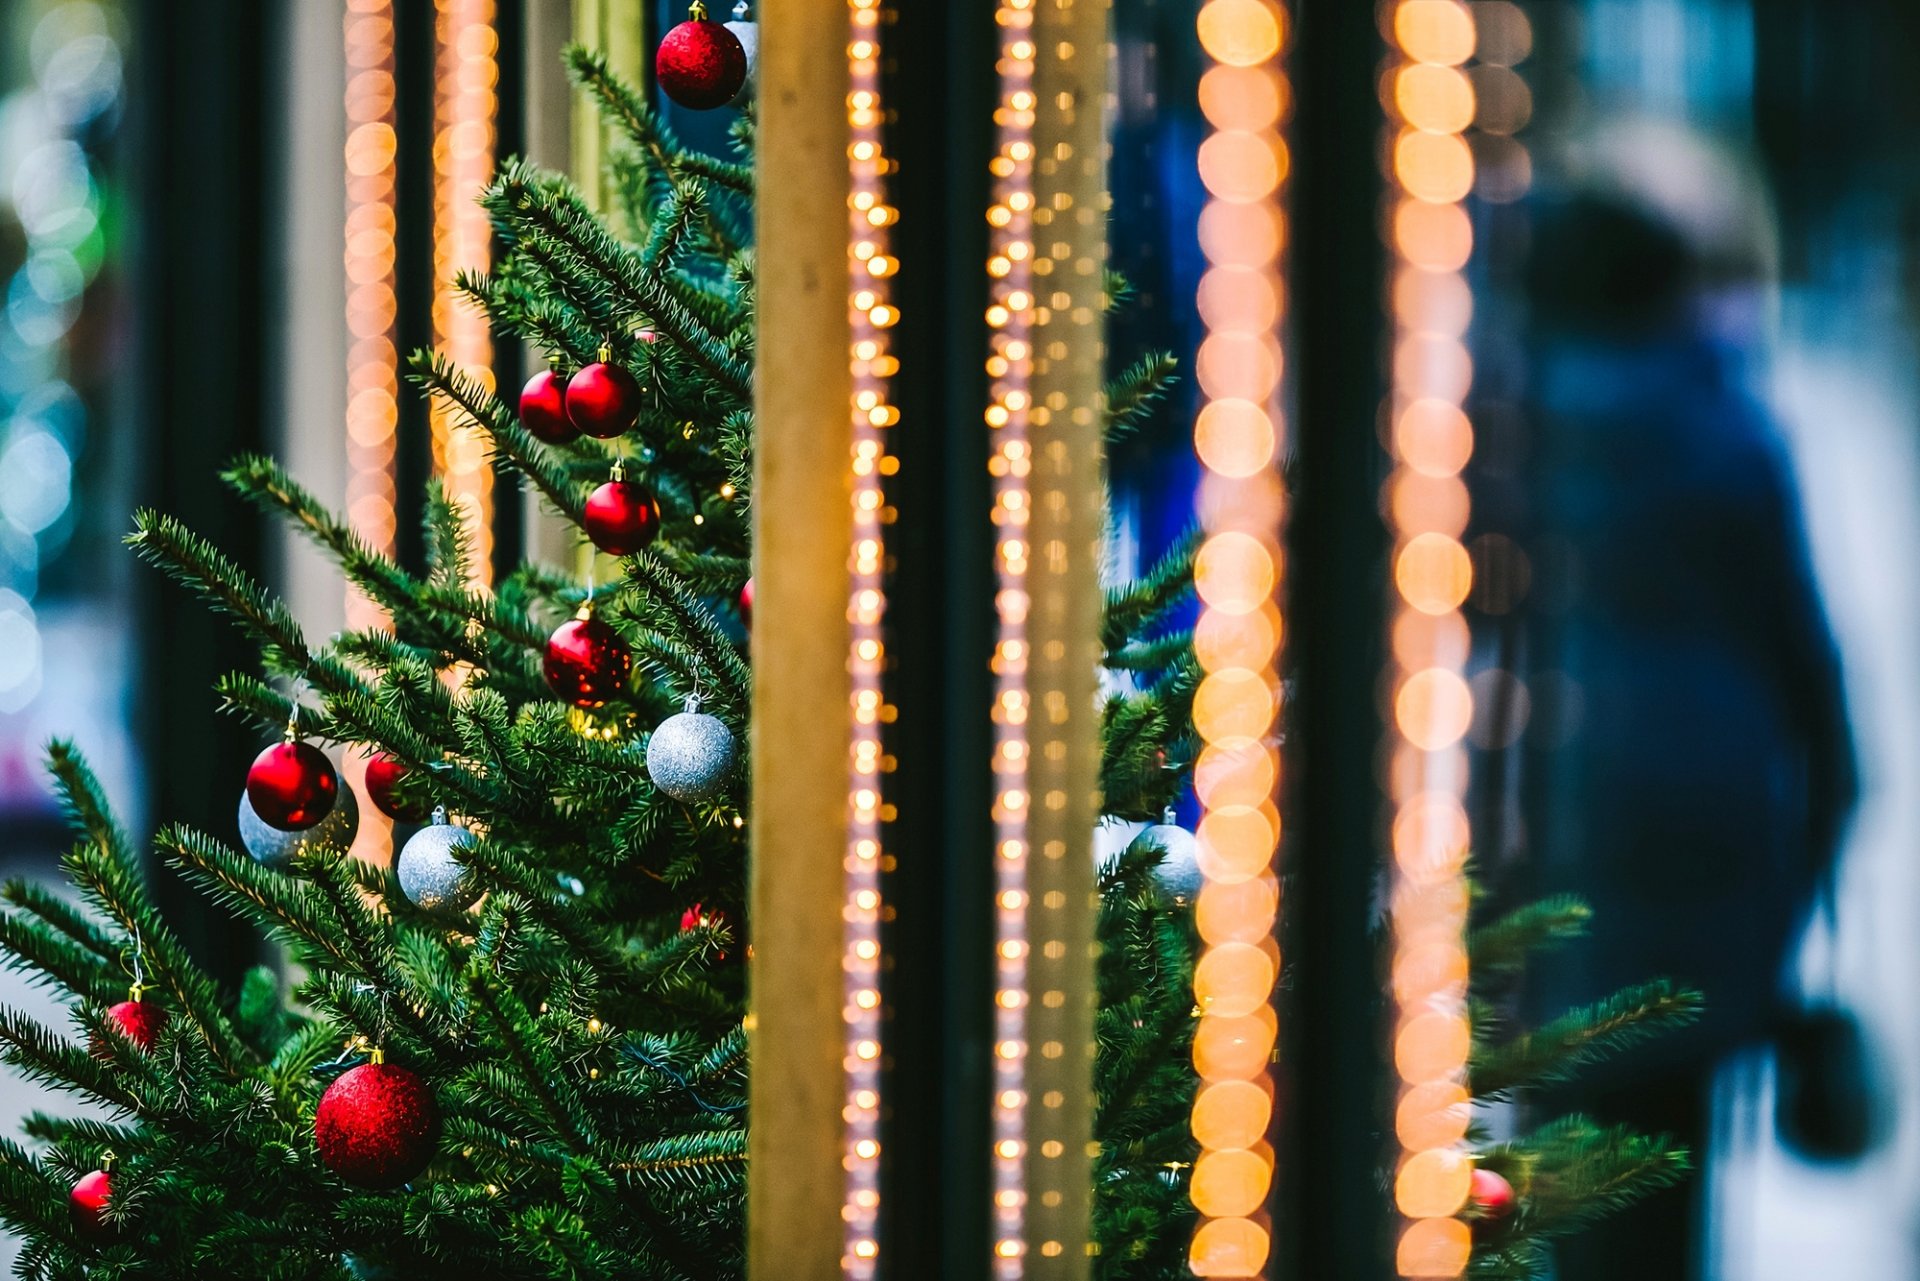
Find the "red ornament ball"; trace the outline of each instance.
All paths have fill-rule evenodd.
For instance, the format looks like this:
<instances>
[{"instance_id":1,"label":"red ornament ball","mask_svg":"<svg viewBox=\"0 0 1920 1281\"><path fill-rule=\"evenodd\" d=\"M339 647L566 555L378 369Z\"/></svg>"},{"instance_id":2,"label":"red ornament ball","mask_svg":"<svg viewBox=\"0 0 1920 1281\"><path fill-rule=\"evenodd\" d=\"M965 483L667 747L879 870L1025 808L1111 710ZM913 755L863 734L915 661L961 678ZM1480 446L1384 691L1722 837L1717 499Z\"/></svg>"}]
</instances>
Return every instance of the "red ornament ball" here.
<instances>
[{"instance_id":1,"label":"red ornament ball","mask_svg":"<svg viewBox=\"0 0 1920 1281\"><path fill-rule=\"evenodd\" d=\"M112 1005L107 1012L109 1017L119 1028L123 1035L142 1051L150 1051L168 1018L166 1011L156 1004L139 998ZM106 1057L110 1051L103 1038L94 1037L91 1047L96 1057Z\"/></svg>"},{"instance_id":2,"label":"red ornament ball","mask_svg":"<svg viewBox=\"0 0 1920 1281\"><path fill-rule=\"evenodd\" d=\"M247 796L260 820L281 831L305 830L318 824L332 811L340 788L334 768L322 752L310 744L299 741L278 743L262 751L250 767L246 782Z\"/></svg>"},{"instance_id":3,"label":"red ornament ball","mask_svg":"<svg viewBox=\"0 0 1920 1281\"><path fill-rule=\"evenodd\" d=\"M752 617L754 598L754 581L750 576L741 589L739 597L739 607L742 619L750 624Z\"/></svg>"},{"instance_id":4,"label":"red ornament ball","mask_svg":"<svg viewBox=\"0 0 1920 1281\"><path fill-rule=\"evenodd\" d=\"M727 916L720 908L708 909L699 903L695 903L684 912L680 924L681 931L686 932L696 928L707 927L721 927L727 924Z\"/></svg>"},{"instance_id":5,"label":"red ornament ball","mask_svg":"<svg viewBox=\"0 0 1920 1281\"><path fill-rule=\"evenodd\" d=\"M550 636L545 649L544 674L549 686L566 702L581 708L599 708L625 692L632 665L631 654L615 630L600 619L580 616L565 623Z\"/></svg>"},{"instance_id":6,"label":"red ornament ball","mask_svg":"<svg viewBox=\"0 0 1920 1281\"><path fill-rule=\"evenodd\" d=\"M601 485L590 494L585 505L582 524L597 549L612 555L627 555L643 550L652 543L659 530L660 512L658 504L647 488L638 482L615 480Z\"/></svg>"},{"instance_id":7,"label":"red ornament ball","mask_svg":"<svg viewBox=\"0 0 1920 1281\"><path fill-rule=\"evenodd\" d=\"M69 1206L73 1224L81 1235L98 1239L111 1234L112 1229L105 1219L104 1214L111 1192L110 1174L104 1170L96 1170L84 1176L75 1184L70 1193Z\"/></svg>"},{"instance_id":8,"label":"red ornament ball","mask_svg":"<svg viewBox=\"0 0 1920 1281\"><path fill-rule=\"evenodd\" d=\"M579 433L567 416L565 398L567 379L556 370L548 369L535 373L524 386L519 401L519 413L522 424L531 435L546 443L561 444L575 439Z\"/></svg>"},{"instance_id":9,"label":"red ornament ball","mask_svg":"<svg viewBox=\"0 0 1920 1281\"><path fill-rule=\"evenodd\" d=\"M315 1114L315 1137L320 1159L327 1168L346 1181L369 1190L395 1187L417 1176L433 1158L437 1145L440 1118L432 1090L417 1073L396 1064L373 1062L352 1068L332 1082L320 1099Z\"/></svg>"},{"instance_id":10,"label":"red ornament ball","mask_svg":"<svg viewBox=\"0 0 1920 1281\"><path fill-rule=\"evenodd\" d=\"M1491 1224L1502 1221L1511 1216L1517 1207L1517 1196L1510 1182L1497 1172L1483 1168L1475 1168L1471 1174L1469 1199L1479 1221Z\"/></svg>"},{"instance_id":11,"label":"red ornament ball","mask_svg":"<svg viewBox=\"0 0 1920 1281\"><path fill-rule=\"evenodd\" d=\"M661 89L677 104L697 111L722 107L733 100L744 86L748 72L748 56L739 38L723 24L701 17L681 23L668 32L661 42L656 55L656 76Z\"/></svg>"},{"instance_id":12,"label":"red ornament ball","mask_svg":"<svg viewBox=\"0 0 1920 1281\"><path fill-rule=\"evenodd\" d=\"M365 785L369 800L386 816L397 821L421 823L429 816L430 809L422 799L403 801L395 797L395 788L414 773L412 767L383 750L368 759L365 776Z\"/></svg>"},{"instance_id":13,"label":"red ornament ball","mask_svg":"<svg viewBox=\"0 0 1920 1281\"><path fill-rule=\"evenodd\" d=\"M622 367L608 362L603 351L603 359L581 369L567 382L564 396L566 416L578 431L594 438L607 439L623 435L636 423L640 407L641 389L634 376Z\"/></svg>"}]
</instances>

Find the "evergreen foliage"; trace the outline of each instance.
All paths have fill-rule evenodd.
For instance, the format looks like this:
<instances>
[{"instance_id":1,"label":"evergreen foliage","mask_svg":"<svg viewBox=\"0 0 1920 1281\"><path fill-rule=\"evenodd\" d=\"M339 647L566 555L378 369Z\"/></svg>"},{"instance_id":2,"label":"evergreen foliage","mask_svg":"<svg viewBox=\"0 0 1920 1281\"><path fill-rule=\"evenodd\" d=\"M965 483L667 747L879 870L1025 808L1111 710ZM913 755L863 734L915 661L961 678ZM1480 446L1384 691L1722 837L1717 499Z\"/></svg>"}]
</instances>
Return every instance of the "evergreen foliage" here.
<instances>
[{"instance_id":1,"label":"evergreen foliage","mask_svg":"<svg viewBox=\"0 0 1920 1281\"><path fill-rule=\"evenodd\" d=\"M1534 1029L1509 1029L1494 1011L1523 977L1529 958L1574 942L1587 932L1592 910L1576 897L1558 896L1520 906L1473 931L1469 939L1473 1041L1467 1073L1476 1119L1469 1132L1477 1165L1505 1177L1519 1198L1511 1218L1478 1221L1469 1276L1496 1281L1535 1281L1552 1275L1551 1244L1686 1178L1691 1155L1669 1136L1640 1134L1625 1126L1606 1126L1578 1113L1553 1118L1506 1142L1488 1141L1485 1122L1492 1106L1516 1103L1515 1115L1525 1116L1528 1089L1573 1080L1584 1067L1698 1017L1701 995L1662 979L1634 985L1589 1006L1573 1009Z\"/></svg>"}]
</instances>

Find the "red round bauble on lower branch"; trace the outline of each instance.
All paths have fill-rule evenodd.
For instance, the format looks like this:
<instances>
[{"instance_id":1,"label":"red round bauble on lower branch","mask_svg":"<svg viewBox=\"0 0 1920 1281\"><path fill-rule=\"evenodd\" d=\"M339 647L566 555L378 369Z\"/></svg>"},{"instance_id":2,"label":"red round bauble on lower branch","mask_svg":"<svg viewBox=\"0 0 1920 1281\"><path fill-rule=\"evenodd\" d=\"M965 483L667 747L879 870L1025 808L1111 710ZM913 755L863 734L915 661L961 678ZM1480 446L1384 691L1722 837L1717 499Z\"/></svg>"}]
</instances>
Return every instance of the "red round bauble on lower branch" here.
<instances>
[{"instance_id":1,"label":"red round bauble on lower branch","mask_svg":"<svg viewBox=\"0 0 1920 1281\"><path fill-rule=\"evenodd\" d=\"M745 84L749 68L748 55L739 37L724 24L710 20L705 5L698 0L689 7L689 19L670 30L659 44L656 57L656 77L663 92L678 105L699 111L722 107L735 99Z\"/></svg>"},{"instance_id":2,"label":"red round bauble on lower branch","mask_svg":"<svg viewBox=\"0 0 1920 1281\"><path fill-rule=\"evenodd\" d=\"M402 800L395 796L395 788L414 773L412 767L389 753L381 751L368 758L365 775L365 784L369 799L388 818L402 822L423 823L430 813L430 806L422 799Z\"/></svg>"},{"instance_id":3,"label":"red round bauble on lower branch","mask_svg":"<svg viewBox=\"0 0 1920 1281\"><path fill-rule=\"evenodd\" d=\"M575 617L557 628L546 643L543 668L547 683L560 698L573 706L590 709L601 707L626 692L633 658L624 641L612 627L592 615L590 605L583 604Z\"/></svg>"},{"instance_id":4,"label":"red round bauble on lower branch","mask_svg":"<svg viewBox=\"0 0 1920 1281\"><path fill-rule=\"evenodd\" d=\"M420 1075L405 1067L387 1062L377 1050L372 1061L343 1072L323 1093L315 1112L315 1140L321 1163L343 1180L367 1189L387 1189L406 1183L422 1172L435 1155L439 1132L439 1111L432 1090Z\"/></svg>"},{"instance_id":5,"label":"red round bauble on lower branch","mask_svg":"<svg viewBox=\"0 0 1920 1281\"><path fill-rule=\"evenodd\" d=\"M247 797L256 815L269 826L284 831L303 830L317 825L331 813L340 789L337 775L329 759L317 748L305 742L290 739L262 750L250 767L246 782Z\"/></svg>"},{"instance_id":6,"label":"red round bauble on lower branch","mask_svg":"<svg viewBox=\"0 0 1920 1281\"><path fill-rule=\"evenodd\" d=\"M752 619L754 596L754 579L750 576L744 584L739 595L738 602L741 616L744 621L750 624Z\"/></svg>"},{"instance_id":7,"label":"red round bauble on lower branch","mask_svg":"<svg viewBox=\"0 0 1920 1281\"><path fill-rule=\"evenodd\" d=\"M636 424L641 404L642 391L635 377L624 368L611 362L611 349L602 346L597 361L582 368L566 383L565 410L567 418L579 432L600 440L622 436Z\"/></svg>"},{"instance_id":8,"label":"red round bauble on lower branch","mask_svg":"<svg viewBox=\"0 0 1920 1281\"><path fill-rule=\"evenodd\" d=\"M105 1219L105 1213L111 1194L111 1172L114 1163L112 1153L103 1156L102 1168L89 1173L81 1178L70 1191L69 1210L76 1231L84 1237L99 1239L112 1235L112 1228Z\"/></svg>"},{"instance_id":9,"label":"red round bauble on lower branch","mask_svg":"<svg viewBox=\"0 0 1920 1281\"><path fill-rule=\"evenodd\" d=\"M1477 1167L1471 1173L1469 1203L1476 1228L1484 1230L1495 1226L1510 1218L1518 1207L1518 1197L1508 1179L1493 1170Z\"/></svg>"},{"instance_id":10,"label":"red round bauble on lower branch","mask_svg":"<svg viewBox=\"0 0 1920 1281\"><path fill-rule=\"evenodd\" d=\"M136 983L128 1000L115 1004L108 1009L107 1015L126 1038L142 1051L150 1051L168 1020L167 1012L157 1004L144 999L145 987ZM109 1057L110 1050L101 1037L95 1036L90 1047L96 1057Z\"/></svg>"},{"instance_id":11,"label":"red round bauble on lower branch","mask_svg":"<svg viewBox=\"0 0 1920 1281\"><path fill-rule=\"evenodd\" d=\"M565 398L568 380L556 365L532 375L522 390L519 402L519 414L522 424L535 438L550 444L563 444L576 438L580 433L567 416Z\"/></svg>"},{"instance_id":12,"label":"red round bauble on lower branch","mask_svg":"<svg viewBox=\"0 0 1920 1281\"><path fill-rule=\"evenodd\" d=\"M613 478L595 489L586 500L581 521L596 549L611 555L631 555L648 547L659 533L660 509L654 496L646 486L638 482L626 480L620 468L616 467Z\"/></svg>"}]
</instances>

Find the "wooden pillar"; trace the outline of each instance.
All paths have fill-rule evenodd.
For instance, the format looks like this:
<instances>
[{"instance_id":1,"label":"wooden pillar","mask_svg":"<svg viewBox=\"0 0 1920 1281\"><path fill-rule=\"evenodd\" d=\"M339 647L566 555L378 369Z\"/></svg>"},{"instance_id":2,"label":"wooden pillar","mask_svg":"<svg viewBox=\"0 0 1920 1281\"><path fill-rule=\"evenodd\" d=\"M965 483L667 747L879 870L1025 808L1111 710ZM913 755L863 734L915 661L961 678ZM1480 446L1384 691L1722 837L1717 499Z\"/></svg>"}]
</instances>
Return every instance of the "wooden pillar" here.
<instances>
[{"instance_id":1,"label":"wooden pillar","mask_svg":"<svg viewBox=\"0 0 1920 1281\"><path fill-rule=\"evenodd\" d=\"M1093 862L1094 831L1099 819L1100 722L1097 704L1101 547L1104 528L1102 417L1105 226L1104 108L1108 55L1107 0L1037 0L1034 26L1034 293L1030 558L1030 797L1026 1272L1031 1278L1089 1277L1097 894Z\"/></svg>"},{"instance_id":2,"label":"wooden pillar","mask_svg":"<svg viewBox=\"0 0 1920 1281\"><path fill-rule=\"evenodd\" d=\"M759 88L755 527L756 636L752 738L751 1057L748 1269L755 1281L831 1281L839 1277L844 1234L843 1107L842 923L849 781L849 553L852 534L847 214L847 0L766 0L759 10L763 33Z\"/></svg>"}]
</instances>

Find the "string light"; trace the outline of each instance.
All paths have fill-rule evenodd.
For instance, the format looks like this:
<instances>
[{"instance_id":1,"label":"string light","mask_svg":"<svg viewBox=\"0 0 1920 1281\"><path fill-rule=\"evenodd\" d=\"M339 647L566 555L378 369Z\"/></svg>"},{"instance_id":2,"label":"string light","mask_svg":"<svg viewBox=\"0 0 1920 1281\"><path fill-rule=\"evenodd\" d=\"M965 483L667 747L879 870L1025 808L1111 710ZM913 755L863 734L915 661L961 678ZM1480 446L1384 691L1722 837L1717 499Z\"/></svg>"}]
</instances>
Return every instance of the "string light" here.
<instances>
[{"instance_id":1,"label":"string light","mask_svg":"<svg viewBox=\"0 0 1920 1281\"><path fill-rule=\"evenodd\" d=\"M1196 299L1206 332L1195 363L1205 400L1194 424L1194 446L1204 469L1199 503L1207 537L1196 559L1196 587L1202 603L1194 647L1205 676L1195 695L1193 722L1204 745L1194 773L1203 813L1197 834L1197 859L1205 877L1194 911L1203 946L1193 977L1199 1020L1192 1053L1201 1082L1190 1118L1199 1151L1190 1178L1190 1197L1202 1218L1189 1249L1189 1265L1196 1277L1263 1277L1272 1246L1265 1207L1273 1180L1273 1154L1267 1139L1275 1095L1269 1065L1277 1030L1271 999L1281 961L1272 937L1280 899L1275 868L1280 820L1273 799L1281 765L1272 729L1278 716L1282 492L1278 461L1285 430L1279 407L1283 294L1280 271L1286 224L1282 201L1289 156L1280 128L1289 91L1279 60L1287 35L1287 12L1269 0L1210 0L1196 18L1202 46L1211 61L1199 84L1199 101L1210 127L1197 161L1208 196L1198 229L1207 264Z\"/></svg>"},{"instance_id":2,"label":"string light","mask_svg":"<svg viewBox=\"0 0 1920 1281\"><path fill-rule=\"evenodd\" d=\"M494 0L435 0L434 196L432 328L435 348L489 390L493 390L492 347L487 318L459 294L452 283L458 271L483 269L488 265L492 229L476 198L492 174L499 69ZM437 399L430 410L435 468L464 523L471 552L469 585L486 588L491 578L493 476L488 462L485 432L465 420L463 413Z\"/></svg>"},{"instance_id":3,"label":"string light","mask_svg":"<svg viewBox=\"0 0 1920 1281\"><path fill-rule=\"evenodd\" d=\"M394 0L348 0L344 20L346 82L344 102L348 133L344 153L346 207L344 267L347 290L346 520L357 536L376 551L390 555L395 551L396 499L394 466L398 417L397 262ZM392 823L373 807L366 805L351 853L367 861L384 862L392 853ZM346 591L345 624L350 629L382 628L389 621L386 612L350 582ZM349 786L364 789L367 753L349 748L342 761Z\"/></svg>"},{"instance_id":4,"label":"string light","mask_svg":"<svg viewBox=\"0 0 1920 1281\"><path fill-rule=\"evenodd\" d=\"M898 214L886 201L878 37L880 0L849 0L849 289L852 450L853 541L850 551L851 728L843 1008L847 1039L845 1129L844 1274L865 1281L877 1272L880 1156L881 1000L879 991L883 798L880 777L887 768L880 728L888 713L882 689L884 662L884 524L888 517L881 478L892 470L885 446L885 431L899 419L889 399L889 380L898 365L889 348L889 329L899 319L887 285L896 263L888 253L888 229Z\"/></svg>"},{"instance_id":5,"label":"string light","mask_svg":"<svg viewBox=\"0 0 1920 1281\"><path fill-rule=\"evenodd\" d=\"M1461 542L1469 501L1459 474L1473 452L1472 426L1461 406L1473 373L1459 317L1472 303L1464 269L1472 251L1472 228L1461 203L1475 185L1475 159L1465 135L1476 113L1473 84L1462 69L1476 47L1473 12L1458 0L1399 0L1392 12L1392 36L1399 55L1387 100L1391 137L1394 354L1389 416L1394 462L1387 493L1398 604L1392 623L1390 774L1393 945L1390 977L1396 1009L1392 1056L1401 1082L1395 1126L1400 1149L1393 1194L1402 1221L1396 1251L1397 1274L1408 1279L1462 1276L1471 1255L1471 1230L1459 1216L1468 1196L1472 1164L1462 1147L1467 1117L1466 1060L1470 1045L1465 938L1468 892L1463 870L1472 835L1463 801L1467 764L1461 742L1473 715L1473 697L1463 677L1470 635L1460 608L1472 587L1472 563Z\"/></svg>"},{"instance_id":6,"label":"string light","mask_svg":"<svg viewBox=\"0 0 1920 1281\"><path fill-rule=\"evenodd\" d=\"M1031 455L1027 429L1032 373L1034 81L1036 51L1031 36L1034 0L1001 0L995 13L1000 32L998 71L1001 95L995 114L998 147L989 167L995 179L994 202L989 209L991 303L986 316L992 331L987 369L993 380L986 420L996 439L989 466L994 482L993 522L997 531L997 644L992 662L996 678L993 708L997 911L993 1135L994 1275L1006 1281L1024 1274L1027 1005L1028 736L1027 626Z\"/></svg>"}]
</instances>

